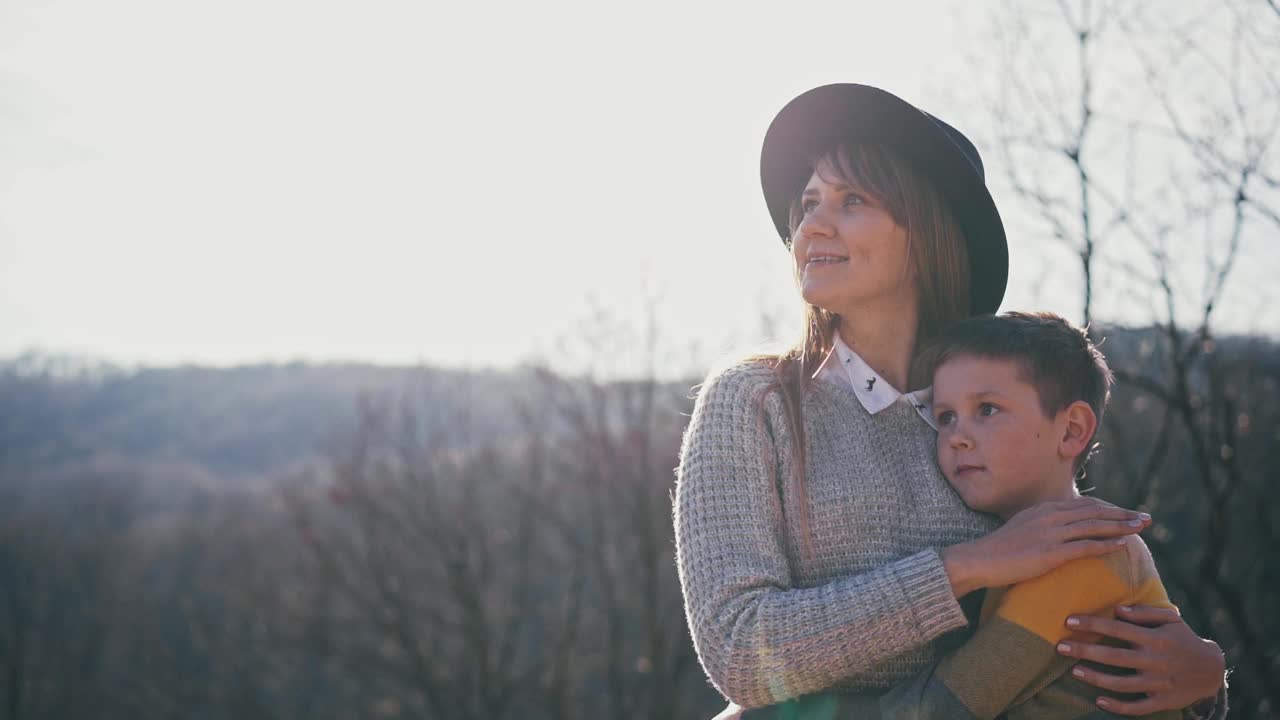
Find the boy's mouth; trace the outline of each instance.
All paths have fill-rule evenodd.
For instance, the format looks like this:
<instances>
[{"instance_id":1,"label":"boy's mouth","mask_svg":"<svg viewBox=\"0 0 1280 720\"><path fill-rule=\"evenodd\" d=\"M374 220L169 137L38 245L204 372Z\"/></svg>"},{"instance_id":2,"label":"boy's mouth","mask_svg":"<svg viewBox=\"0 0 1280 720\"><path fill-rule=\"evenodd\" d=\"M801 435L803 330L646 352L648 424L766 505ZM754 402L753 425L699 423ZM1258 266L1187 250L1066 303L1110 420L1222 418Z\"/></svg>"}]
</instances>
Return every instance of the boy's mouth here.
<instances>
[{"instance_id":1,"label":"boy's mouth","mask_svg":"<svg viewBox=\"0 0 1280 720\"><path fill-rule=\"evenodd\" d=\"M955 473L956 477L962 477L967 474L987 469L984 466L967 464L961 464L956 466Z\"/></svg>"}]
</instances>

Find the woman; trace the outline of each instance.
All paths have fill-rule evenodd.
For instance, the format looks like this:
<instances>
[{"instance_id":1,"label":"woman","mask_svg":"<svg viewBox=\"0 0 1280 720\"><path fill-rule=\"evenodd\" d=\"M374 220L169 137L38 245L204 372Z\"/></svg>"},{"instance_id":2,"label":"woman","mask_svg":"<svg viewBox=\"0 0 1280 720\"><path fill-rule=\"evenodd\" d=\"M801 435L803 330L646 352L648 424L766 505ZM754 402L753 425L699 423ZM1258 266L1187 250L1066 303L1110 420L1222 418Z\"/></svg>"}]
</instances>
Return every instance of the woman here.
<instances>
[{"instance_id":1,"label":"woman","mask_svg":"<svg viewBox=\"0 0 1280 720\"><path fill-rule=\"evenodd\" d=\"M978 152L959 132L881 89L845 84L819 87L796 98L781 111L765 136L761 177L769 211L792 256L808 319L801 345L782 356L755 357L711 375L701 390L682 448L675 511L678 559L687 617L699 657L713 684L734 704L752 708L823 690L889 687L938 658L956 639L947 632L968 625L963 606L981 598L972 591L1035 577L1071 559L1113 551L1112 539L1144 528L1150 518L1091 499L1044 505L1016 516L1002 527L965 507L936 469L927 390L899 392L924 385L909 375L914 349L956 319L997 310L1007 281L1007 251L1002 223L984 183ZM1137 714L1192 705L1191 716L1225 713L1222 656L1216 645L1196 638L1174 614L1138 607L1124 622L1089 618L1085 628L1132 644L1132 651L1074 642L1072 655L1139 671L1126 677L1091 670L1083 679L1109 691L1143 693L1146 699L1109 704L1113 712Z\"/></svg>"}]
</instances>

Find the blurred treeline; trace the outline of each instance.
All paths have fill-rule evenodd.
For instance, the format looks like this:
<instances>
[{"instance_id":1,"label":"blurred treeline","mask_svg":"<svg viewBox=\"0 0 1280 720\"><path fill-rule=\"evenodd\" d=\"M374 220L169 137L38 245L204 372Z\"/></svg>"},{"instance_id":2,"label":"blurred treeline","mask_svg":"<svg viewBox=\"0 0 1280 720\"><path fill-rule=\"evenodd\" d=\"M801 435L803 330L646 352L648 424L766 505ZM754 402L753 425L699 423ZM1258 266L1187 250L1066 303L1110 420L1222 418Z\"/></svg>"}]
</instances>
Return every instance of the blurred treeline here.
<instances>
[{"instance_id":1,"label":"blurred treeline","mask_svg":"<svg viewBox=\"0 0 1280 720\"><path fill-rule=\"evenodd\" d=\"M669 491L695 382L603 381L532 368L504 373L309 365L126 371L29 356L0 369L0 718L466 718L711 717L722 702L703 677L685 627L674 563ZM1120 386L1106 421L1103 452L1089 474L1100 495L1125 505L1151 508L1157 523L1146 535L1173 595L1195 630L1222 643L1234 670L1233 717L1267 717L1277 705L1280 556L1275 553L1280 501L1270 484L1280 463L1280 346L1270 340L1228 337L1198 356L1187 378L1198 436L1143 389ZM1160 367L1159 331L1102 328L1112 365L1129 373Z\"/></svg>"},{"instance_id":2,"label":"blurred treeline","mask_svg":"<svg viewBox=\"0 0 1280 720\"><path fill-rule=\"evenodd\" d=\"M30 354L0 369L0 718L255 718L444 717L454 718L691 717L713 714L718 696L704 682L687 635L675 573L669 495L692 382L594 382L535 369L497 373L301 365L220 370L193 368L129 371Z\"/></svg>"}]
</instances>

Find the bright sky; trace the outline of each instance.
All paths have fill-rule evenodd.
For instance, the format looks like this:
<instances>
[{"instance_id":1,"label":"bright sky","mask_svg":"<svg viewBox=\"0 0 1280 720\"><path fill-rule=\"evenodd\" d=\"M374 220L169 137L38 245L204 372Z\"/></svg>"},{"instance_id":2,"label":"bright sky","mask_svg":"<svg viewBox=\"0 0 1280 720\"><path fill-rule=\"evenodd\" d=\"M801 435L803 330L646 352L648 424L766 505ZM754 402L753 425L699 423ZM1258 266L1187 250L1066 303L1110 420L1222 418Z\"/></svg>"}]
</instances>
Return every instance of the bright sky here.
<instances>
[{"instance_id":1,"label":"bright sky","mask_svg":"<svg viewBox=\"0 0 1280 720\"><path fill-rule=\"evenodd\" d=\"M342 359L503 367L555 349L599 311L623 324L639 325L649 304L666 352L661 362L697 368L718 352L767 339L761 316L774 317L778 338L792 340L796 303L787 260L767 217L758 184L758 147L772 115L796 93L826 82L858 81L885 87L966 129L982 118L970 104L965 59L979 51L965 25L986 19L958 15L956 2L805 3L802 11L742 2L538 3L243 1L180 3L169 0L8 0L0 10L0 356L32 349L90 354L125 363L169 364ZM1016 247L1006 308L1047 307L1078 318L1077 282L1056 258Z\"/></svg>"}]
</instances>

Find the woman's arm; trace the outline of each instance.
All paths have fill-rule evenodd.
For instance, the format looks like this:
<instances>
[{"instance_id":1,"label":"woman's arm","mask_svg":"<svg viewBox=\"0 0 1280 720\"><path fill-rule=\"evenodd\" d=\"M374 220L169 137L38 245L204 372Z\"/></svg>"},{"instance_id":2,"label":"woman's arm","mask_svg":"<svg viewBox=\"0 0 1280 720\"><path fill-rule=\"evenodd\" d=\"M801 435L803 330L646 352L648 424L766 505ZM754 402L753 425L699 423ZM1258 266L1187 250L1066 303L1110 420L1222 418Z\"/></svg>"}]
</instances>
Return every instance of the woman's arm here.
<instances>
[{"instance_id":1,"label":"woman's arm","mask_svg":"<svg viewBox=\"0 0 1280 720\"><path fill-rule=\"evenodd\" d=\"M868 572L810 588L795 588L785 545L786 532L777 482L781 480L773 442L772 421L782 421L780 403L773 403L772 418L761 399L769 377L748 371L721 375L708 382L700 395L684 439L675 498L675 522L678 565L688 621L698 655L711 681L727 698L745 707L755 707L830 688L890 657L923 645L949 630L967 624L936 550L926 550Z\"/></svg>"},{"instance_id":2,"label":"woman's arm","mask_svg":"<svg viewBox=\"0 0 1280 720\"><path fill-rule=\"evenodd\" d=\"M877 697L870 693L816 695L761 710L748 710L743 720L819 717L838 718L953 718L957 720L992 720L998 717L1038 720L1114 717L1095 706L1096 689L1079 681L1070 672L1076 661L1055 653L1056 643L1072 637L1063 622L1071 613L1095 613L1144 596L1164 598L1163 588L1131 578L1127 555L1145 550L1130 548L1130 552L1074 562L987 598L993 606L972 638L927 669ZM1177 720L1181 713L1170 710L1143 717Z\"/></svg>"},{"instance_id":3,"label":"woman's arm","mask_svg":"<svg viewBox=\"0 0 1280 720\"><path fill-rule=\"evenodd\" d=\"M1200 638L1184 623L1177 611L1158 607L1134 606L1119 608L1119 619L1115 620L1087 615L1074 616L1067 621L1078 623L1072 627L1123 641L1130 647L1118 648L1095 643L1073 642L1058 650L1064 655L1132 670L1134 674L1116 675L1080 666L1078 677L1085 682L1111 692L1146 694L1145 698L1134 701L1124 701L1111 697L1098 698L1100 706L1118 715L1139 715L1159 710L1186 707L1184 718L1225 718L1227 710L1224 655L1217 644Z\"/></svg>"}]
</instances>

